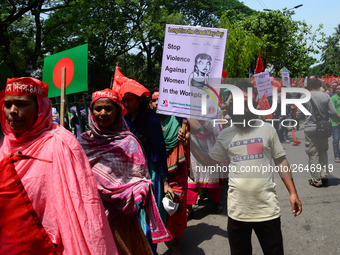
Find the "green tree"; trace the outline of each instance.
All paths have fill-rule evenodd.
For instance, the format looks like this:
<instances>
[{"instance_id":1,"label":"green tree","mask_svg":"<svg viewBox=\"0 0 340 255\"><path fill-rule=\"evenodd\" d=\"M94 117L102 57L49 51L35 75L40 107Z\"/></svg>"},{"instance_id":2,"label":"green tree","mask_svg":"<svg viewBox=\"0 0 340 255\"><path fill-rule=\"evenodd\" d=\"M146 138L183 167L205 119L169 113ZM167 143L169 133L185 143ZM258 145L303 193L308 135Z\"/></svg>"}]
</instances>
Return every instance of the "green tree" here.
<instances>
[{"instance_id":1,"label":"green tree","mask_svg":"<svg viewBox=\"0 0 340 255\"><path fill-rule=\"evenodd\" d=\"M52 14L46 22L44 44L48 53L52 54L83 43L89 43L89 86L99 89L110 85L117 60L124 74L131 78L137 79L141 83L149 88L158 87L161 67L165 24L195 24L196 19L202 25L206 25L215 18L213 23L217 23L220 14L216 12L225 8L234 8L236 12L247 11L251 10L236 0L227 1L228 5L223 1L215 1L215 5L205 0L190 2L182 0L174 1L165 0L119 1L110 0L103 2L84 0L70 11L60 10ZM207 19L202 20L196 11L199 6Z\"/></svg>"},{"instance_id":2,"label":"green tree","mask_svg":"<svg viewBox=\"0 0 340 255\"><path fill-rule=\"evenodd\" d=\"M339 76L340 74L340 65L339 61L340 49L339 40L340 42L340 24L335 28L335 32L331 35L333 36L328 36L325 41L325 45L322 47L321 62L322 62L320 66L319 73L318 75L325 75L327 74L335 76Z\"/></svg>"},{"instance_id":3,"label":"green tree","mask_svg":"<svg viewBox=\"0 0 340 255\"><path fill-rule=\"evenodd\" d=\"M38 59L43 56L41 50L42 44L42 33L44 22L41 14L46 14L62 8L67 8L75 3L75 1L67 0L26 0L20 1L2 0L0 4L0 58L6 62L15 76L30 75L26 71L26 67L30 65L32 69L35 69Z\"/></svg>"},{"instance_id":4,"label":"green tree","mask_svg":"<svg viewBox=\"0 0 340 255\"><path fill-rule=\"evenodd\" d=\"M222 28L227 28L228 30L227 41L224 62L224 69L228 71L228 77L235 78L243 78L247 76L248 69L252 62L256 61L256 57L259 53L260 49L261 40L251 33L243 29L240 24L235 22L231 24L226 14L221 17L220 24Z\"/></svg>"},{"instance_id":5,"label":"green tree","mask_svg":"<svg viewBox=\"0 0 340 255\"><path fill-rule=\"evenodd\" d=\"M119 62L124 74L151 88L158 85L162 58L165 24L216 26L221 15L226 9L232 10L236 13L252 13L253 11L237 0L190 1L178 0L173 1L167 0L109 0L105 1L91 0L26 0L20 1L6 0L0 2L0 57L6 61L15 76L30 75L24 71L29 64L33 67L35 77L41 76L44 57L85 43L89 43L89 84L92 89L100 89L110 86L117 61Z\"/></svg>"},{"instance_id":6,"label":"green tree","mask_svg":"<svg viewBox=\"0 0 340 255\"><path fill-rule=\"evenodd\" d=\"M138 43L135 39L135 25L131 23L125 11L120 8L115 1L98 1L84 0L69 10L61 9L51 14L46 21L44 43L46 54L50 55L82 44L89 43L88 79L91 90L97 90L109 87L112 80L116 64L117 58L125 54L130 50L134 48Z\"/></svg>"},{"instance_id":7,"label":"green tree","mask_svg":"<svg viewBox=\"0 0 340 255\"><path fill-rule=\"evenodd\" d=\"M237 0L202 0L198 1L184 1L184 3L179 5L179 11L183 16L186 24L194 26L217 27L219 24L219 20L224 14L226 10L233 11L233 15L242 13L248 15L252 15L255 11L246 6L241 2Z\"/></svg>"},{"instance_id":8,"label":"green tree","mask_svg":"<svg viewBox=\"0 0 340 255\"><path fill-rule=\"evenodd\" d=\"M321 70L321 64L317 65L316 65L312 67L307 71L306 76L309 76L314 75L320 77L324 76L323 75L320 70Z\"/></svg>"},{"instance_id":9,"label":"green tree","mask_svg":"<svg viewBox=\"0 0 340 255\"><path fill-rule=\"evenodd\" d=\"M182 15L175 10L172 5L168 5L167 1L153 0L145 0L137 2L133 1L127 3L125 0L120 7L123 10L127 10L127 17L135 26L134 31L135 39L139 44L138 48L146 57L146 72L143 73L140 80L150 88L157 87L159 86L159 77L162 58L163 44L165 31L164 31L166 23L173 24L179 24L183 23Z\"/></svg>"},{"instance_id":10,"label":"green tree","mask_svg":"<svg viewBox=\"0 0 340 255\"><path fill-rule=\"evenodd\" d=\"M124 74L130 73L139 78L138 81L148 87L158 85L159 81L159 77L160 65L162 57L162 43L164 39L164 28L166 23L179 23L181 19L181 15L177 13L169 13L165 5L160 4L165 1L117 1L109 0L103 2L86 0L71 9L71 16L69 10L60 10L52 14L46 22L45 37L44 43L47 54L53 54L84 43L89 43L89 82L90 86L96 89L100 89L110 86L117 61L121 63L122 70Z\"/></svg>"},{"instance_id":11,"label":"green tree","mask_svg":"<svg viewBox=\"0 0 340 255\"><path fill-rule=\"evenodd\" d=\"M262 49L261 57L265 67L272 67L272 74L278 76L281 68L284 67L288 68L292 77L298 77L305 74L309 67L317 61L310 54L317 53L324 34L320 32L322 28L321 24L314 32L311 26L307 25L305 21L294 21L291 17L295 12L284 9L283 12L277 10L266 12L257 12L256 14L249 16L242 16L239 23L244 29L252 33L256 36L261 39L262 43L260 45ZM321 38L317 38L320 34Z\"/></svg>"}]
</instances>

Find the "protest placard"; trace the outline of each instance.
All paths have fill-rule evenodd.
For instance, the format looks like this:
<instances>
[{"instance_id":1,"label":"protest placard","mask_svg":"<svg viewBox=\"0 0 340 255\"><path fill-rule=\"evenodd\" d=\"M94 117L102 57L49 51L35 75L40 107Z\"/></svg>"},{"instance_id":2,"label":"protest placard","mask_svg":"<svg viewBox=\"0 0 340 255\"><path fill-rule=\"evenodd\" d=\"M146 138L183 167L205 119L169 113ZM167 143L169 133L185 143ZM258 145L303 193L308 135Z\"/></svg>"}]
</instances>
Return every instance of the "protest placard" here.
<instances>
[{"instance_id":1,"label":"protest placard","mask_svg":"<svg viewBox=\"0 0 340 255\"><path fill-rule=\"evenodd\" d=\"M263 94L266 94L267 97L272 96L272 86L269 74L269 72L261 72L263 73L256 74L254 75L257 86L258 94L259 98L262 98Z\"/></svg>"},{"instance_id":2,"label":"protest placard","mask_svg":"<svg viewBox=\"0 0 340 255\"><path fill-rule=\"evenodd\" d=\"M287 87L291 87L290 83L290 79L289 72L281 72L282 78L282 86Z\"/></svg>"},{"instance_id":3,"label":"protest placard","mask_svg":"<svg viewBox=\"0 0 340 255\"><path fill-rule=\"evenodd\" d=\"M221 83L221 75L223 67L225 48L228 30L224 29L173 25L166 25L159 93L158 113L183 117L201 119L212 119L216 117L219 101L220 103L219 91L215 90L214 85ZM206 98L206 106L202 107L202 97ZM202 108L207 113L202 115Z\"/></svg>"}]
</instances>

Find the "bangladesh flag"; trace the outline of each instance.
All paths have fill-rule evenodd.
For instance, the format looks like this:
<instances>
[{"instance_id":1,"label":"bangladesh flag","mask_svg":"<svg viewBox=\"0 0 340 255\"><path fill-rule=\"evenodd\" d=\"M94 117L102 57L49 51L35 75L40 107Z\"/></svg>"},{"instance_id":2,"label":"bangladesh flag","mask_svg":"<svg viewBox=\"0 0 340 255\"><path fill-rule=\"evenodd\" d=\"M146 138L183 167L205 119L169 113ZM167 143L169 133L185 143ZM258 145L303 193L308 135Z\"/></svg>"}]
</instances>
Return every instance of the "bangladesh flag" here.
<instances>
[{"instance_id":1,"label":"bangladesh flag","mask_svg":"<svg viewBox=\"0 0 340 255\"><path fill-rule=\"evenodd\" d=\"M48 98L56 97L61 95L61 90L62 68L65 67L66 69L65 90L65 94L71 94L86 91L88 91L87 71L88 57L88 44L85 44L56 54L55 54L45 58L44 62L43 73L43 82L47 83L49 86Z\"/></svg>"}]
</instances>

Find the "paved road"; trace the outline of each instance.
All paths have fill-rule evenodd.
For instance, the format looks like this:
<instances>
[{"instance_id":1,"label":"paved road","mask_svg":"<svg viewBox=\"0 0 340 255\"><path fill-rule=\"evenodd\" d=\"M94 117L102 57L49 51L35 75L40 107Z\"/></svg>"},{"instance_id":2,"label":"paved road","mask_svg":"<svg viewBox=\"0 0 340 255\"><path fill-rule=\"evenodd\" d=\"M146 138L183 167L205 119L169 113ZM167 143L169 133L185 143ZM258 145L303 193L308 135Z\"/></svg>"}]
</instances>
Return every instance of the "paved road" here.
<instances>
[{"instance_id":1,"label":"paved road","mask_svg":"<svg viewBox=\"0 0 340 255\"><path fill-rule=\"evenodd\" d=\"M282 214L281 219L285 253L289 255L314 254L331 255L340 254L340 164L334 163L332 140L330 137L328 154L329 156L329 163L334 165L334 170L331 174L328 187L316 188L309 185L307 181L310 177L310 173L294 173L293 176L298 193L303 206L303 211L301 215L297 217L291 216L291 207L288 192L278 175L275 178L277 192ZM205 199L200 205L194 206L194 219L188 222L188 226L181 239L181 251L183 255L222 254L230 254L227 229L226 198L224 189L223 197L224 213L217 215L213 213L213 204L211 200ZM304 135L303 131L297 131L296 135L301 144L297 146L292 146L292 144L282 144L287 154L287 158L290 164L302 164L306 166L308 158L304 150ZM158 245L157 252L160 254L171 255L171 243L163 243ZM253 255L263 254L254 232L252 233ZM292 141L293 140L290 132L289 134Z\"/></svg>"}]
</instances>

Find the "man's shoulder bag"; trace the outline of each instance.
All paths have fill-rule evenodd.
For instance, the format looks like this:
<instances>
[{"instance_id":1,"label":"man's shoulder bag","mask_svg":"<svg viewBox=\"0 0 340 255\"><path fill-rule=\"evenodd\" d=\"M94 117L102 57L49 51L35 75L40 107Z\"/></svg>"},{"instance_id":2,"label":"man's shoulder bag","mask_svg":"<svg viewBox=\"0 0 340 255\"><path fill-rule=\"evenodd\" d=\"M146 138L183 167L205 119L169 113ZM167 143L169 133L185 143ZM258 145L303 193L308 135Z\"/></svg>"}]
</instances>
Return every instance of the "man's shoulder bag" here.
<instances>
[{"instance_id":1,"label":"man's shoulder bag","mask_svg":"<svg viewBox=\"0 0 340 255\"><path fill-rule=\"evenodd\" d=\"M317 137L322 138L329 138L332 134L332 125L330 121L323 119L317 108L312 98L311 100L312 106L316 115L315 117L317 126L316 127L316 133Z\"/></svg>"}]
</instances>

